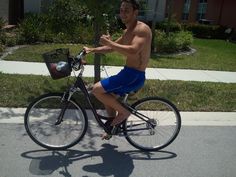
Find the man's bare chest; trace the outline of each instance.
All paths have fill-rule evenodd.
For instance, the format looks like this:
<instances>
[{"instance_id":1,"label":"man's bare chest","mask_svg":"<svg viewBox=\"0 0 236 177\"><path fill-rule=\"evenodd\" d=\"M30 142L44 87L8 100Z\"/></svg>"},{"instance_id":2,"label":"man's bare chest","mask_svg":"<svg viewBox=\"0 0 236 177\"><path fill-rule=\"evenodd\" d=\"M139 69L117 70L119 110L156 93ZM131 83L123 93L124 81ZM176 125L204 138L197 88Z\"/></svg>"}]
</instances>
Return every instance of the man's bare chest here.
<instances>
[{"instance_id":1,"label":"man's bare chest","mask_svg":"<svg viewBox=\"0 0 236 177\"><path fill-rule=\"evenodd\" d=\"M134 38L134 34L130 33L125 33L123 36L123 44L126 45L131 44Z\"/></svg>"}]
</instances>

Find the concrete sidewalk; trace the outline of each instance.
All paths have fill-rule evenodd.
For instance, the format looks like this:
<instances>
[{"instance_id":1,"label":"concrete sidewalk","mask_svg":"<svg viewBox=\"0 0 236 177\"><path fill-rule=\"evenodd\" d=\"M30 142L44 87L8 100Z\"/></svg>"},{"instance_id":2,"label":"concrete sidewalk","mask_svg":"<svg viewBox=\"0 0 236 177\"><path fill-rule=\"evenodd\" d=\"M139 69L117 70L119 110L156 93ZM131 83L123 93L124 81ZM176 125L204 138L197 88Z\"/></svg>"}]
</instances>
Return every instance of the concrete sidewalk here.
<instances>
[{"instance_id":1,"label":"concrete sidewalk","mask_svg":"<svg viewBox=\"0 0 236 177\"><path fill-rule=\"evenodd\" d=\"M218 71L196 70L174 69L151 68L147 68L146 73L147 79L170 80L198 81L203 82L215 82L232 83L236 83L236 72L222 72ZM181 112L183 126L236 126L236 112ZM48 69L44 63L17 62L13 61L8 61L0 60L0 72L12 74L49 75ZM0 123L23 123L25 108L0 108ZM106 77L118 73L123 67L106 66L105 69L101 67L101 76ZM85 66L84 77L94 77L94 66L92 65Z\"/></svg>"},{"instance_id":2,"label":"concrete sidewalk","mask_svg":"<svg viewBox=\"0 0 236 177\"><path fill-rule=\"evenodd\" d=\"M211 71L205 70L200 70L178 69L173 69L153 68L147 68L146 73L146 79L171 80L196 81L207 82L215 82L232 83L236 83L236 72ZM45 64L43 63L24 62L8 61L0 60L0 72L11 74L20 74L43 75L49 75L49 73ZM105 68L101 68L101 77L107 77L107 73L110 76L115 74L119 72L122 68L123 67L107 66L103 67ZM94 77L94 66L92 65L88 65L86 66L85 67L84 76L87 77Z\"/></svg>"}]
</instances>

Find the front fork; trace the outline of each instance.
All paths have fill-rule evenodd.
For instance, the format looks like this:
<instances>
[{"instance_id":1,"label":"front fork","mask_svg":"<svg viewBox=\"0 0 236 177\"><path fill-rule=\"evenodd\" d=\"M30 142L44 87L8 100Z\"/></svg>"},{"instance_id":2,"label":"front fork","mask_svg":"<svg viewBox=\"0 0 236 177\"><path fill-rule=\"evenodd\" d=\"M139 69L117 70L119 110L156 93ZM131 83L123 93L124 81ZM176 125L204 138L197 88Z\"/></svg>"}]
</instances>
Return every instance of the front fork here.
<instances>
[{"instance_id":1,"label":"front fork","mask_svg":"<svg viewBox=\"0 0 236 177\"><path fill-rule=\"evenodd\" d=\"M69 102L72 96L76 91L77 89L73 87L71 87L68 91L64 92L63 96L61 100L61 105L60 107L61 111L58 117L56 123L55 121L55 125L60 125L63 121L64 115L67 108L68 108Z\"/></svg>"}]
</instances>

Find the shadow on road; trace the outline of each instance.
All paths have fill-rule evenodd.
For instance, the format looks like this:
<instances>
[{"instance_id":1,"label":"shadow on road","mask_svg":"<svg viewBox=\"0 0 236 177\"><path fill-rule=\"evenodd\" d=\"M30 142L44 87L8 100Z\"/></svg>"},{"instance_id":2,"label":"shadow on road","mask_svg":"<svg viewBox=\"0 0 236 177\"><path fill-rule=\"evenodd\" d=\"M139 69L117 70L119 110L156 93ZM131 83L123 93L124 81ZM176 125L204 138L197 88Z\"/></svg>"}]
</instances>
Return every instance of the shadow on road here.
<instances>
[{"instance_id":1,"label":"shadow on road","mask_svg":"<svg viewBox=\"0 0 236 177\"><path fill-rule=\"evenodd\" d=\"M30 151L22 153L21 156L25 158L31 159L29 170L31 174L36 175L50 175L55 171L59 169L60 174L65 177L70 177L72 176L68 170L69 165L76 161L83 160L86 164L86 159L90 161L92 157L97 157L102 158L102 163L97 163L97 160L94 160L95 164L83 165L82 169L88 173L95 173L101 176L108 176L112 175L115 177L129 177L135 167L134 166L133 160L162 160L174 158L177 156L175 153L166 151L150 152L132 151L120 152L116 150L117 146L115 146L108 144L103 144L101 149L97 151L82 151L74 150L58 151L38 150ZM87 177L86 175L82 177Z\"/></svg>"}]
</instances>

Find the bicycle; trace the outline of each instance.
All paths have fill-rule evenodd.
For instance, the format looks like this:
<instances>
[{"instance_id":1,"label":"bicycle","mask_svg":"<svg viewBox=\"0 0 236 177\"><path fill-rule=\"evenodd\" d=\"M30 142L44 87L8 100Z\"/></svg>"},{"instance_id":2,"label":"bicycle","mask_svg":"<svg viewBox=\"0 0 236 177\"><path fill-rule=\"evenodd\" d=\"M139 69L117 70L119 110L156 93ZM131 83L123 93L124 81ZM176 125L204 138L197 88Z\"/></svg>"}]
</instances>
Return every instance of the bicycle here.
<instances>
[{"instance_id":1,"label":"bicycle","mask_svg":"<svg viewBox=\"0 0 236 177\"><path fill-rule=\"evenodd\" d=\"M128 103L127 99L130 93L127 93L118 100L131 114L127 119L120 124L114 127L110 126L112 119L98 114L95 107L92 102L90 91L82 76L83 76L85 62L84 58L87 53L83 50L75 57L70 57L69 54L68 49L58 49L55 51L44 54L46 64L53 79L59 79L65 77L70 76L72 71L79 71L73 84L63 93L49 93L40 96L30 103L25 112L24 123L26 131L33 141L40 146L50 150L63 150L72 147L81 141L87 131L88 123L88 118L85 108L72 96L77 92L81 92L89 106L98 124L103 128L105 132L112 136L117 135L123 135L131 145L138 149L145 151L157 151L169 145L176 139L181 127L181 119L180 114L175 105L166 99L158 97L148 97L137 100L135 103L131 104ZM64 63L52 60L60 60L62 55L66 61ZM58 66L62 67L58 70Z\"/></svg>"}]
</instances>

